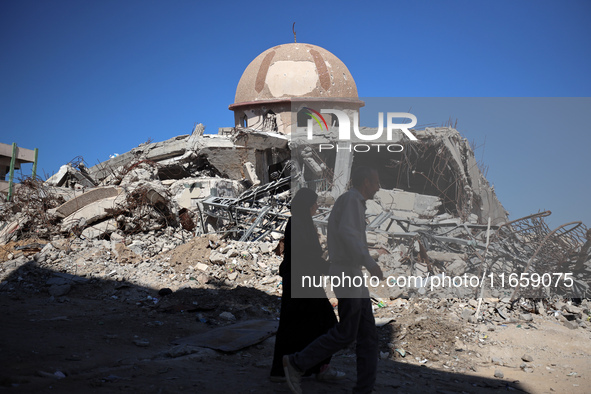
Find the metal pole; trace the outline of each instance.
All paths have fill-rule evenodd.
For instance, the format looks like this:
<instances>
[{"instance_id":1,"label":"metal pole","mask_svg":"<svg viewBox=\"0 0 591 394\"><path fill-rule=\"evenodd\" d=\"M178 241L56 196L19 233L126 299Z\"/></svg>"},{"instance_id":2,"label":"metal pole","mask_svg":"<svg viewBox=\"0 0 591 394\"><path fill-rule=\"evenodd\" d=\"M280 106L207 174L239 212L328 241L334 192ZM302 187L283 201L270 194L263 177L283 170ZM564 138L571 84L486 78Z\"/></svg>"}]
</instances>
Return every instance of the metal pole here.
<instances>
[{"instance_id":1,"label":"metal pole","mask_svg":"<svg viewBox=\"0 0 591 394\"><path fill-rule=\"evenodd\" d=\"M35 148L34 151L34 162L32 172L32 180L34 181L36 178L36 174L38 158L38 148Z\"/></svg>"},{"instance_id":2,"label":"metal pole","mask_svg":"<svg viewBox=\"0 0 591 394\"><path fill-rule=\"evenodd\" d=\"M12 156L10 165L9 186L7 201L10 201L12 196L13 183L14 175L14 169L16 160L17 148L17 144L13 142L12 146L13 148L12 152Z\"/></svg>"}]
</instances>

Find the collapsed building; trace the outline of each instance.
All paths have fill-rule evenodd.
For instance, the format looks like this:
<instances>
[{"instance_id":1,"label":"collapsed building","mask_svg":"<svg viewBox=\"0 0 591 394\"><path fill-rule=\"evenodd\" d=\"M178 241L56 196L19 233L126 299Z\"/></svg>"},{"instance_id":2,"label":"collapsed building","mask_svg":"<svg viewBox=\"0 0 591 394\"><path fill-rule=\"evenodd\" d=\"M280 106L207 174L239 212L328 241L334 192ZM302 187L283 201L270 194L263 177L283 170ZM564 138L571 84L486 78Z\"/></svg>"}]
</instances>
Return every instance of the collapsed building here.
<instances>
[{"instance_id":1,"label":"collapsed building","mask_svg":"<svg viewBox=\"0 0 591 394\"><path fill-rule=\"evenodd\" d=\"M445 273L483 275L506 272L576 272L576 288L563 289L561 294L580 297L588 295L591 258L591 234L582 222L570 223L553 230L543 222L546 212L511 221L480 168L468 141L452 127L435 127L411 131L418 141L408 141L403 130L394 130L389 141L405 147L402 151L358 152L353 149L339 149L339 117L326 115L325 130L311 122L306 109L336 108L359 121L359 109L365 104L359 98L353 77L343 62L325 49L313 45L296 43L276 46L262 53L249 64L238 84L234 103L228 107L234 112L234 127L220 129L218 134L205 134L204 125L198 124L189 135L180 135L164 141L143 143L130 151L91 167L80 157L71 161L45 182L27 181L9 204L4 204L1 216L0 245L33 235L48 241L66 238L103 239L148 247L139 235L182 229L183 238L215 233L221 237L244 241L278 243L288 218L291 192L302 186L313 188L321 196L322 210L315 220L321 230L325 231L331 203L346 189L352 167L368 164L378 169L382 185L374 201L369 201L367 213L370 246L374 257L384 265L386 275L416 274L437 276ZM442 288L441 297L475 297L474 288ZM350 143L363 143L363 136L378 134L376 129L360 127ZM489 295L496 297L526 295L492 288ZM424 295L429 284L420 283L411 290ZM547 296L541 288L527 294L536 297ZM322 144L334 148L320 150ZM218 262L231 257L221 255Z\"/></svg>"}]
</instances>

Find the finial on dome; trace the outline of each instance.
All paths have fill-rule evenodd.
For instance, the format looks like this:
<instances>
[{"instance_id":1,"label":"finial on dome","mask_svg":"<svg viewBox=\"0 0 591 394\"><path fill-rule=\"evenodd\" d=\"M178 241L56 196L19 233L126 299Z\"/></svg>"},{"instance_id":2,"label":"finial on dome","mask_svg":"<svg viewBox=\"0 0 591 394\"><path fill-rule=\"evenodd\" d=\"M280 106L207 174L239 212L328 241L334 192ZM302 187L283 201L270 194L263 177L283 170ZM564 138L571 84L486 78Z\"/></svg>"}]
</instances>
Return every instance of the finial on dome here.
<instances>
[{"instance_id":1,"label":"finial on dome","mask_svg":"<svg viewBox=\"0 0 591 394\"><path fill-rule=\"evenodd\" d=\"M295 21L292 26L292 30L294 35L294 43L297 43L296 35L295 26Z\"/></svg>"}]
</instances>

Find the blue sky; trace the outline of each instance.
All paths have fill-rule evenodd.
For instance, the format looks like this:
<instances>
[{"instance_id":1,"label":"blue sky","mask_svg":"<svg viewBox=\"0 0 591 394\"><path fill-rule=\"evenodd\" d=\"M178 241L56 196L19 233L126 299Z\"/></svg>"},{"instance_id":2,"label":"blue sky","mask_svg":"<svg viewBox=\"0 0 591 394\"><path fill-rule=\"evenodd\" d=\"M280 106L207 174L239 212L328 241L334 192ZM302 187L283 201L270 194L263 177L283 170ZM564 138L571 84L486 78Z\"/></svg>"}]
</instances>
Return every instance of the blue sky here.
<instances>
[{"instance_id":1,"label":"blue sky","mask_svg":"<svg viewBox=\"0 0 591 394\"><path fill-rule=\"evenodd\" d=\"M350 69L361 97L591 97L591 46L590 1L498 1L266 2L130 1L4 1L0 2L0 142L17 144L26 148L40 148L38 173L50 175L79 154L90 166L107 159L110 154L125 152L150 139L158 141L190 132L196 122L205 124L207 133L233 124L233 117L227 106L233 102L237 82L249 62L271 46L293 42L292 24L295 20L298 41L322 46L340 58ZM591 111L588 98L563 103L562 111L551 112L555 101L516 115L520 127L506 127L500 120L504 115L483 114L483 119L471 119L467 112L451 109L437 123L443 124L450 118L458 120L458 129L478 146L486 141L484 151L476 154L489 166L488 178L513 219L546 209L554 211L548 221L554 226L579 219L591 226L589 169L590 123L586 118Z\"/></svg>"}]
</instances>

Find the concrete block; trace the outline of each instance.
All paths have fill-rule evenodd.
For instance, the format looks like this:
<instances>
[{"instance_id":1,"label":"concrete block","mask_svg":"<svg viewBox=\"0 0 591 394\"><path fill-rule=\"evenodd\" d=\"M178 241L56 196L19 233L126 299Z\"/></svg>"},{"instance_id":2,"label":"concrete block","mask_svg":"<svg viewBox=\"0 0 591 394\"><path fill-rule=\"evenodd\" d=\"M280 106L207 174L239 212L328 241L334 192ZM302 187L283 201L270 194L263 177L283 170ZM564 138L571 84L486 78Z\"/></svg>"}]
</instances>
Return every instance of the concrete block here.
<instances>
[{"instance_id":1,"label":"concrete block","mask_svg":"<svg viewBox=\"0 0 591 394\"><path fill-rule=\"evenodd\" d=\"M259 179L256 174L255 166L250 162L246 162L243 167L244 167L246 178L247 179L251 182L253 186L259 186L261 183Z\"/></svg>"},{"instance_id":2,"label":"concrete block","mask_svg":"<svg viewBox=\"0 0 591 394\"><path fill-rule=\"evenodd\" d=\"M47 185L57 186L61 186L64 182L67 175L70 167L67 165L62 165L56 174L53 175L43 183Z\"/></svg>"},{"instance_id":3,"label":"concrete block","mask_svg":"<svg viewBox=\"0 0 591 394\"><path fill-rule=\"evenodd\" d=\"M82 237L92 239L97 238L105 234L111 233L117 229L117 223L115 219L111 219L95 224L86 228L82 233Z\"/></svg>"},{"instance_id":4,"label":"concrete block","mask_svg":"<svg viewBox=\"0 0 591 394\"><path fill-rule=\"evenodd\" d=\"M416 194L414 204L413 211L423 216L428 216L432 217L438 214L438 210L442 203L439 197L426 195Z\"/></svg>"},{"instance_id":5,"label":"concrete block","mask_svg":"<svg viewBox=\"0 0 591 394\"><path fill-rule=\"evenodd\" d=\"M415 198L416 194L402 191L397 189L392 190L388 190L380 189L376 194L374 198L385 210L391 210L412 211L415 205Z\"/></svg>"}]
</instances>

